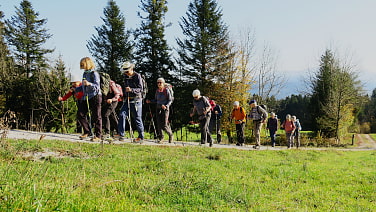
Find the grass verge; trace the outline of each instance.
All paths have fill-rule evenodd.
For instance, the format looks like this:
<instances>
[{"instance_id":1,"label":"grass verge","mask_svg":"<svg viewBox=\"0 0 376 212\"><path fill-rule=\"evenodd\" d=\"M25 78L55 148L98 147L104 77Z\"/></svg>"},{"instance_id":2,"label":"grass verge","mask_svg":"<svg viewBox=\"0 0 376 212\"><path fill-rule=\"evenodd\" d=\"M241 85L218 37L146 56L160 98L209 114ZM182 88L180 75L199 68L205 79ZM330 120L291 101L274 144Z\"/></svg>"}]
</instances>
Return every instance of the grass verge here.
<instances>
[{"instance_id":1,"label":"grass verge","mask_svg":"<svg viewBox=\"0 0 376 212\"><path fill-rule=\"evenodd\" d=\"M376 207L376 163L376 151L302 151L298 150L264 151L245 151L233 149L219 149L191 146L181 147L147 146L127 144L121 145L98 145L57 141L44 141L10 140L10 148L1 149L0 164L0 211L248 211L374 211ZM34 156L42 152L54 152L48 156L38 157L25 156L27 152Z\"/></svg>"}]
</instances>

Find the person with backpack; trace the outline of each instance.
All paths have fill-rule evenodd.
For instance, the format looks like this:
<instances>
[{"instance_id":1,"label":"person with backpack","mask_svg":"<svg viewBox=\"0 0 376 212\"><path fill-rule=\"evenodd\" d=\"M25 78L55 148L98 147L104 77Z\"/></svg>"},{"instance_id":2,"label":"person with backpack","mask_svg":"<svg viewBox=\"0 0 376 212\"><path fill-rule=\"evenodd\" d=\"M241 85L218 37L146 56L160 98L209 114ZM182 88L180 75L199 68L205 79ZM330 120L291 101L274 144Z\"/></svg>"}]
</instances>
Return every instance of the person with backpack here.
<instances>
[{"instance_id":1,"label":"person with backpack","mask_svg":"<svg viewBox=\"0 0 376 212\"><path fill-rule=\"evenodd\" d=\"M78 113L78 118L84 131L83 135L80 136L80 139L86 139L90 134L91 129L90 126L92 122L94 125L94 136L90 141L96 142L101 141L102 131L102 120L101 111L102 95L100 87L100 77L98 72L94 71L95 65L91 58L87 57L83 57L80 62L80 68L84 70L82 81L82 85L76 88L75 87L75 92L83 92L84 94L83 104L81 109ZM88 113L92 120L88 121L86 117Z\"/></svg>"},{"instance_id":2,"label":"person with backpack","mask_svg":"<svg viewBox=\"0 0 376 212\"><path fill-rule=\"evenodd\" d=\"M203 96L201 96L200 92L198 89L194 90L192 94L193 98L194 98L193 103L194 108L193 109L191 114L190 112L190 117L192 117L197 113L199 117L201 133L201 144L204 144L209 143L209 147L212 147L213 143L210 131L209 130L209 124L211 116L211 107L207 97Z\"/></svg>"},{"instance_id":3,"label":"person with backpack","mask_svg":"<svg viewBox=\"0 0 376 212\"><path fill-rule=\"evenodd\" d=\"M274 112L272 112L270 113L271 117L268 118L267 123L267 130L269 130L270 137L271 139L271 143L272 147L275 147L275 143L276 133L278 129L278 120Z\"/></svg>"},{"instance_id":4,"label":"person with backpack","mask_svg":"<svg viewBox=\"0 0 376 212\"><path fill-rule=\"evenodd\" d=\"M296 128L296 127L292 119L290 114L287 114L286 116L286 120L282 123L281 128L283 128L285 131L287 144L287 148L290 149L293 145L293 134Z\"/></svg>"},{"instance_id":5,"label":"person with backpack","mask_svg":"<svg viewBox=\"0 0 376 212\"><path fill-rule=\"evenodd\" d=\"M296 128L293 134L293 141L296 141L296 147L299 148L300 146L300 132L302 128L301 127L301 123L300 125L299 119L296 118L296 116L292 116L292 120L294 123Z\"/></svg>"},{"instance_id":6,"label":"person with backpack","mask_svg":"<svg viewBox=\"0 0 376 212\"><path fill-rule=\"evenodd\" d=\"M109 91L107 95L103 95L103 107L102 114L104 130L104 137L103 135L104 140L106 140L110 142L113 140L111 136L111 126L117 126L114 128L117 128L118 124L118 118L115 111L118 104L118 102L121 97L122 90L121 92L115 82L111 80L109 84Z\"/></svg>"},{"instance_id":7,"label":"person with backpack","mask_svg":"<svg viewBox=\"0 0 376 212\"><path fill-rule=\"evenodd\" d=\"M169 143L172 143L173 139L173 135L169 122L169 115L170 107L173 101L173 96L172 92L168 86L167 88L164 78L158 78L157 81L157 85L158 87L155 93L155 99L151 100L146 100L146 103L156 103L156 111L157 131L157 135L158 143L163 143L164 136L163 134L163 130L164 132L165 130L169 137Z\"/></svg>"},{"instance_id":8,"label":"person with backpack","mask_svg":"<svg viewBox=\"0 0 376 212\"><path fill-rule=\"evenodd\" d=\"M81 92L75 92L75 88L81 86L82 83L81 78L78 77L74 75L72 75L71 78L71 86L69 90L63 97L59 96L58 99L58 101L64 101L68 100L72 95L73 97L74 95L77 108L77 112L76 117L77 118L76 123L76 132L81 132L81 125L79 121L78 120L78 112L80 111L83 104L83 98L84 94L81 90Z\"/></svg>"},{"instance_id":9,"label":"person with backpack","mask_svg":"<svg viewBox=\"0 0 376 212\"><path fill-rule=\"evenodd\" d=\"M143 142L144 136L144 126L142 120L142 99L143 101L142 95L144 87L142 80L142 76L138 73L134 71L134 64L126 60L121 66L120 70L124 77L124 84L123 89L124 97L123 104L120 110L119 117L118 130L119 136L119 141L124 141L124 133L126 125L126 120L128 120L128 124L130 129L132 140L133 138L133 134L131 120L131 116L134 119L138 133L138 138L133 141L139 143Z\"/></svg>"},{"instance_id":10,"label":"person with backpack","mask_svg":"<svg viewBox=\"0 0 376 212\"><path fill-rule=\"evenodd\" d=\"M217 142L218 144L221 143L221 133L220 129L221 123L222 110L220 105L215 102L215 100L211 100L210 98L209 102L211 106L212 114L209 125L210 132L216 131L215 132L217 136Z\"/></svg>"},{"instance_id":11,"label":"person with backpack","mask_svg":"<svg viewBox=\"0 0 376 212\"><path fill-rule=\"evenodd\" d=\"M254 133L256 143L254 147L255 149L259 149L261 145L260 138L260 137L262 126L266 121L268 117L266 110L259 105L258 106L256 100L252 100L249 102L250 108L251 106L250 119L254 120L253 121L253 135Z\"/></svg>"},{"instance_id":12,"label":"person with backpack","mask_svg":"<svg viewBox=\"0 0 376 212\"><path fill-rule=\"evenodd\" d=\"M235 101L233 104L233 109L231 114L230 121L235 120L236 130L237 135L237 139L238 141L236 145L239 146L243 146L245 142L244 134L244 130L246 121L246 113L245 109L241 107L238 101Z\"/></svg>"}]
</instances>

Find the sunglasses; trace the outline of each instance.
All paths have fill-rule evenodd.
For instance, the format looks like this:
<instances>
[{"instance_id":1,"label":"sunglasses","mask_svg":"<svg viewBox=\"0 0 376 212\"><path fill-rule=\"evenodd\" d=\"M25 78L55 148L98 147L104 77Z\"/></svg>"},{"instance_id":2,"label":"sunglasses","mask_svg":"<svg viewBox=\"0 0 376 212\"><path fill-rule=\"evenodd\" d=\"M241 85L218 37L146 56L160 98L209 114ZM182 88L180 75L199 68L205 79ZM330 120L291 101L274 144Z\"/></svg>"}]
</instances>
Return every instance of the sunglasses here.
<instances>
[{"instance_id":1,"label":"sunglasses","mask_svg":"<svg viewBox=\"0 0 376 212\"><path fill-rule=\"evenodd\" d=\"M157 82L157 84L162 84L164 82Z\"/></svg>"}]
</instances>

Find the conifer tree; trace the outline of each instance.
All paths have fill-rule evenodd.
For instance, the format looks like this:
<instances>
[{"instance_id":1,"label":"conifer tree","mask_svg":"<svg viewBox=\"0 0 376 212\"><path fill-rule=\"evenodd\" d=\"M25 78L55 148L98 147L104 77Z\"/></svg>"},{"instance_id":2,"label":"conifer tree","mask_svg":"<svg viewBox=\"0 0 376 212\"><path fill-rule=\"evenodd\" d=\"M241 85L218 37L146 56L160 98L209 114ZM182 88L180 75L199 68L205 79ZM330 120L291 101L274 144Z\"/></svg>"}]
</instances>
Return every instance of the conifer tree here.
<instances>
[{"instance_id":1,"label":"conifer tree","mask_svg":"<svg viewBox=\"0 0 376 212\"><path fill-rule=\"evenodd\" d=\"M179 47L178 53L180 57L182 68L182 73L183 79L195 84L203 93L207 93L210 91L215 80L216 73L218 73L218 64L227 64L227 61L223 61L223 56L225 56L229 53L222 51L228 49L226 46L229 39L227 26L222 22L222 11L218 6L216 0L193 0L189 5L186 13L186 17L182 17L179 23L185 37L184 39L177 39L177 43Z\"/></svg>"},{"instance_id":2,"label":"conifer tree","mask_svg":"<svg viewBox=\"0 0 376 212\"><path fill-rule=\"evenodd\" d=\"M11 77L14 73L13 65L13 61L11 57L10 58L10 53L4 37L5 30L5 26L3 21L2 20L3 16L3 12L1 10L0 13L0 114L3 114L7 109L5 104L6 102L6 97L7 91L9 87L8 86L11 82L12 77Z\"/></svg>"},{"instance_id":3,"label":"conifer tree","mask_svg":"<svg viewBox=\"0 0 376 212\"><path fill-rule=\"evenodd\" d=\"M16 63L19 66L21 73L26 75L26 77L31 77L33 73L49 66L48 65L46 55L53 52L55 50L42 47L52 35L47 32L48 31L44 26L48 19L39 19L39 13L34 11L31 2L27 0L23 0L20 4L20 8L16 8L16 15L5 21L6 25L6 38L9 44Z\"/></svg>"},{"instance_id":4,"label":"conifer tree","mask_svg":"<svg viewBox=\"0 0 376 212\"><path fill-rule=\"evenodd\" d=\"M38 108L40 108L38 98L41 94L38 88L40 82L38 80L40 76L49 68L48 60L46 56L55 50L42 47L51 36L52 36L44 26L48 20L44 19L39 19L39 13L34 10L29 0L22 0L18 9L16 6L16 15L5 21L5 36L16 65L17 70L14 73L14 79L9 86L9 92L7 92L7 107L16 112L21 123L20 127L29 128L35 125L34 118L41 117Z\"/></svg>"},{"instance_id":5,"label":"conifer tree","mask_svg":"<svg viewBox=\"0 0 376 212\"><path fill-rule=\"evenodd\" d=\"M132 59L132 53L133 45L130 39L130 32L126 30L125 23L125 19L115 1L110 0L106 6L103 11L104 17L101 18L104 24L100 26L95 28L97 32L97 35L93 35L86 45L89 51L95 59L98 66L98 70L108 73L115 81L122 81L121 74L119 71L120 65L127 60Z\"/></svg>"},{"instance_id":6,"label":"conifer tree","mask_svg":"<svg viewBox=\"0 0 376 212\"><path fill-rule=\"evenodd\" d=\"M169 47L165 38L165 29L168 25L164 21L165 14L167 13L168 9L166 0L142 0L140 6L139 6L143 13L138 12L138 15L142 20L139 28L135 32L135 36L137 40L136 51L136 66L138 71L145 75L147 79L148 87L153 90L157 87L156 82L159 77L165 78L166 82L172 82L172 73L175 68L171 56L171 50ZM154 95L152 91L149 95Z\"/></svg>"},{"instance_id":7,"label":"conifer tree","mask_svg":"<svg viewBox=\"0 0 376 212\"><path fill-rule=\"evenodd\" d=\"M320 67L311 80L312 96L311 100L312 112L312 116L314 119L315 129L322 132L325 137L334 137L339 141L341 135L348 132L348 127L352 125L354 120L355 110L359 102L362 90L360 83L357 79L357 75L351 70L351 67L342 62L335 56L331 50L326 50L320 61Z\"/></svg>"}]
</instances>

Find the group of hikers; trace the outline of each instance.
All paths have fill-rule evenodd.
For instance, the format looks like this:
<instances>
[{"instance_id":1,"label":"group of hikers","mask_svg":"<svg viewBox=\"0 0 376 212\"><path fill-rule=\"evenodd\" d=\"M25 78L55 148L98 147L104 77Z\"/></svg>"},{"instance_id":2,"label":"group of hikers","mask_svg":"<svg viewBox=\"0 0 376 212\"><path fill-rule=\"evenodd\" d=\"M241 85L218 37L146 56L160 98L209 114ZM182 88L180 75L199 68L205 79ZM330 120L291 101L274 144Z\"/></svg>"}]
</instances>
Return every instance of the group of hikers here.
<instances>
[{"instance_id":1,"label":"group of hikers","mask_svg":"<svg viewBox=\"0 0 376 212\"><path fill-rule=\"evenodd\" d=\"M59 102L67 99L71 96L75 97L77 101L77 119L83 130L83 134L78 137L82 140L92 136L91 141L97 142L102 140L112 141L113 137L117 137L120 141L124 141L126 125L128 125L132 141L141 143L144 138L144 126L142 120L142 102L143 98L142 94L144 89L143 80L140 74L134 71L134 64L128 61L124 62L121 66L120 70L124 78L123 87L110 79L108 92L104 93L101 87L101 77L98 71L94 71L95 66L93 61L89 56L81 59L80 64L80 68L84 70L82 80L75 80L71 82L72 86L67 94L63 97L58 98ZM171 92L165 85L165 81L162 77L157 80L158 86L154 100L146 100L147 103L156 103L157 138L159 142L163 142L164 136L161 130L165 130L169 136L169 142L172 142L173 136L168 120L170 106L172 102L172 96ZM134 139L131 116L138 132L138 137ZM123 102L119 114L115 113L118 102ZM117 134L110 136L113 131L117 131ZM94 129L93 136L90 131ZM102 126L104 132L102 134Z\"/></svg>"},{"instance_id":2,"label":"group of hikers","mask_svg":"<svg viewBox=\"0 0 376 212\"><path fill-rule=\"evenodd\" d=\"M84 139L91 137L91 141L96 142L106 140L111 142L116 136L120 142L124 140L126 125L128 124L131 139L135 142L143 143L144 137L144 126L142 120L142 106L143 100L144 82L141 75L134 71L134 64L128 61L125 62L121 65L120 70L124 78L122 85L117 84L113 81L109 79L108 91L103 91L100 73L94 70L95 66L93 60L88 57L83 57L80 62L80 68L84 70L82 79L77 79L71 80L72 86L65 96L57 98L60 101L64 101L73 95L77 101L77 119L83 130L83 134L78 137ZM270 133L271 143L274 148L276 141L276 133L279 128L277 116L272 112L268 119L268 114L265 108L257 104L256 100L251 100L249 103L251 110L248 117L245 110L237 100L233 104L233 109L230 116L230 120L235 122L237 138L236 146L243 146L245 142L244 132L246 120L249 119L253 121L253 134L255 138L255 149L259 149L261 145L260 136L262 127L266 122L266 127ZM209 143L210 148L213 144L211 132L215 131L217 138L217 143L221 143L221 122L222 110L219 104L205 96L201 95L200 91L196 89L192 92L193 100L193 109L189 116L193 117L197 113L199 122L201 134L201 144ZM150 100L145 100L146 104L156 103L156 134L158 143L164 142L164 135L163 131L167 132L169 144L173 141L173 133L169 121L170 108L173 101L173 92L163 78L158 78L155 98ZM295 116L286 115L286 120L282 123L281 127L285 130L287 143L287 147L291 148L296 140L296 147L300 146L299 132L301 128L299 121ZM133 119L138 133L138 137L134 138L131 118ZM119 102L123 102L120 111L117 115L116 110ZM117 134L110 134L117 130ZM90 132L93 128L95 133Z\"/></svg>"}]
</instances>

